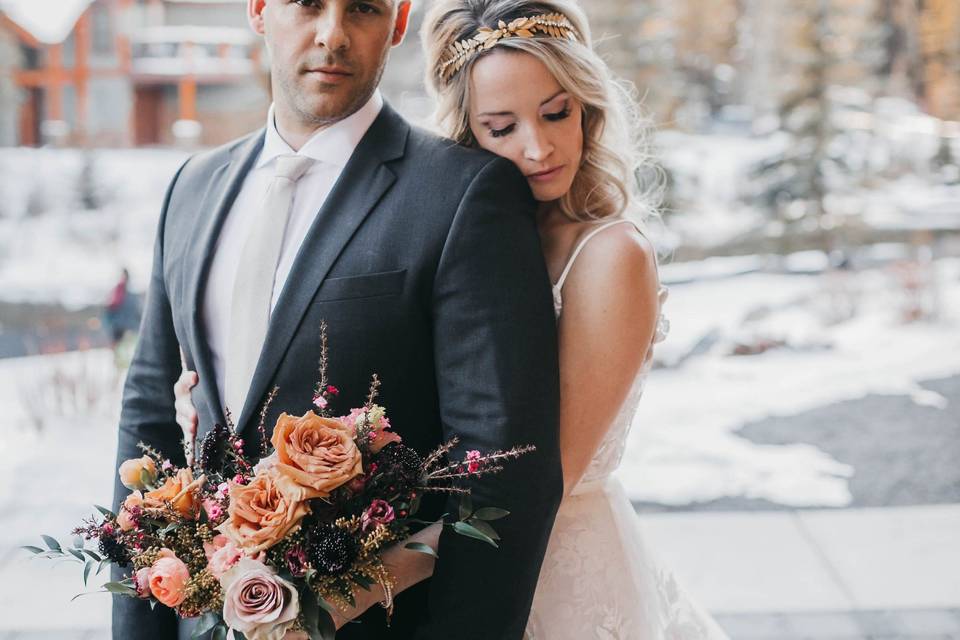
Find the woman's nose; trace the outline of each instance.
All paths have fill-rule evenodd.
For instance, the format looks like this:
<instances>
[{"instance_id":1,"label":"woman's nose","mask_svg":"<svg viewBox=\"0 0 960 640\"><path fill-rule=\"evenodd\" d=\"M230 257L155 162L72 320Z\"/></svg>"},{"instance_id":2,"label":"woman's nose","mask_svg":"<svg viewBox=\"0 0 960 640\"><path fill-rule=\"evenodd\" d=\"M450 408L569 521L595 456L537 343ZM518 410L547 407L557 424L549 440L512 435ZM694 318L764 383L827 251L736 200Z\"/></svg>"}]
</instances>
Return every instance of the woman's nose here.
<instances>
[{"instance_id":1,"label":"woman's nose","mask_svg":"<svg viewBox=\"0 0 960 640\"><path fill-rule=\"evenodd\" d=\"M554 146L546 136L538 129L532 129L529 134L525 146L525 155L526 159L532 162L542 162L551 156L554 150Z\"/></svg>"}]
</instances>

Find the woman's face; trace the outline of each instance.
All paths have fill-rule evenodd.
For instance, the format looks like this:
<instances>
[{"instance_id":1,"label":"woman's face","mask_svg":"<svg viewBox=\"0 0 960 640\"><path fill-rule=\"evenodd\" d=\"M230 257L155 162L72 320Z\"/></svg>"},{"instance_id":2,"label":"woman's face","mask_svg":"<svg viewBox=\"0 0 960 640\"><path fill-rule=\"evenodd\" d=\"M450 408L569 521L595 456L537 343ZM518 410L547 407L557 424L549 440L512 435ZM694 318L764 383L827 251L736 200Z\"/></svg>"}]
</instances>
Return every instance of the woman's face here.
<instances>
[{"instance_id":1,"label":"woman's face","mask_svg":"<svg viewBox=\"0 0 960 640\"><path fill-rule=\"evenodd\" d=\"M530 53L500 49L480 58L472 67L469 122L472 132L481 147L514 162L527 178L536 199L541 202L555 201L569 191L579 168L583 149L582 108L579 102L563 89L544 64Z\"/></svg>"}]
</instances>

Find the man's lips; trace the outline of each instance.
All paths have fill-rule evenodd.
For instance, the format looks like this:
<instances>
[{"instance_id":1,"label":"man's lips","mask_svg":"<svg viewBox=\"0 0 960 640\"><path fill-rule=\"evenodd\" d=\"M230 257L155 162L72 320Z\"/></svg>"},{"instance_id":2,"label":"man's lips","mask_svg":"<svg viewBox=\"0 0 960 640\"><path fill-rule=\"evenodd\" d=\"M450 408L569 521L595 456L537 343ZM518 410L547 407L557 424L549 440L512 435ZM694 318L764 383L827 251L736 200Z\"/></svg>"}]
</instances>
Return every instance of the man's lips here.
<instances>
[{"instance_id":1,"label":"man's lips","mask_svg":"<svg viewBox=\"0 0 960 640\"><path fill-rule=\"evenodd\" d=\"M354 74L340 67L319 67L312 69L308 69L307 74L327 83L341 83Z\"/></svg>"}]
</instances>

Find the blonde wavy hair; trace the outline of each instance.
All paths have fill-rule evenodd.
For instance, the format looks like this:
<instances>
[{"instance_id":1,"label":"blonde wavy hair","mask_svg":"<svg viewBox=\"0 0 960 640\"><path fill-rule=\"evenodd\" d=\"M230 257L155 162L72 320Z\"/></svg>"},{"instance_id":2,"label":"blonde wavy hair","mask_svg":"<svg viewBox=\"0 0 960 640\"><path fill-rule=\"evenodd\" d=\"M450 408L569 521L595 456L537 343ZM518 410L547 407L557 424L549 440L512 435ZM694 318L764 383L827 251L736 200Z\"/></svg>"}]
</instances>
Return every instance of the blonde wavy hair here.
<instances>
[{"instance_id":1,"label":"blonde wavy hair","mask_svg":"<svg viewBox=\"0 0 960 640\"><path fill-rule=\"evenodd\" d=\"M626 215L644 220L655 215L658 188L642 188L638 176L649 156L645 151L646 127L640 115L632 86L615 78L607 64L594 50L588 20L575 0L434 0L422 26L421 37L427 61L426 84L436 101L435 120L445 135L466 146L479 146L469 126L469 112L472 68L478 59L500 48L532 54L543 63L563 88L582 104L584 141L582 161L571 188L558 202L561 212L572 221L588 221ZM577 39L538 36L529 38L509 37L501 39L492 47L471 56L459 71L445 79L441 69L455 43L475 36L482 27L496 29L500 22L554 13L564 14L578 33Z\"/></svg>"}]
</instances>

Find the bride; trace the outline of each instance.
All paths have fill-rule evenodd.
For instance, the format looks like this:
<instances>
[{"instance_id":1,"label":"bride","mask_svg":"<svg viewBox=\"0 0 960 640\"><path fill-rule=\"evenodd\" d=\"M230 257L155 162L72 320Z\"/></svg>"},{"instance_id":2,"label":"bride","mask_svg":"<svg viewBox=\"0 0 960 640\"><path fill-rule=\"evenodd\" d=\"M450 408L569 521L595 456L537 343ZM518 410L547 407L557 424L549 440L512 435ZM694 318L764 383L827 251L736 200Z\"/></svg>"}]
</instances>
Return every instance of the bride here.
<instances>
[{"instance_id":1,"label":"bride","mask_svg":"<svg viewBox=\"0 0 960 640\"><path fill-rule=\"evenodd\" d=\"M565 491L546 553L526 632L529 640L654 639L682 640L726 637L714 621L699 609L644 549L634 511L619 482L611 475L618 465L650 365L652 345L665 337L667 324L659 309L667 294L659 285L655 250L644 233L644 213L651 209L636 188L635 171L640 165L635 107L628 93L593 49L585 14L573 0L435 0L421 32L428 64L428 84L438 102L438 123L446 135L462 145L480 147L511 160L524 173L539 204L538 223L546 264L551 275L560 342L561 392L560 435ZM385 556L402 589L429 577L433 569L431 557L406 551L400 545ZM189 437L195 433L197 417L190 401L190 388L197 383L197 374L185 370L176 386L178 422ZM378 601L376 592L358 594L357 609L346 614L350 619ZM417 534L416 539L437 547L438 524Z\"/></svg>"}]
</instances>

